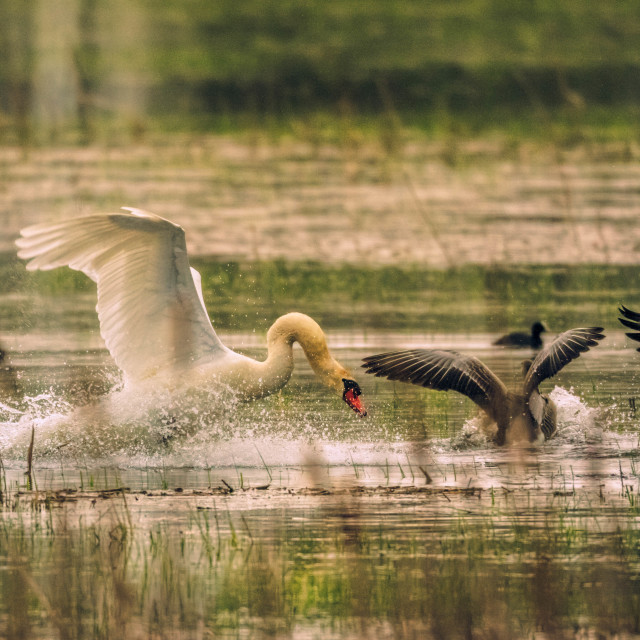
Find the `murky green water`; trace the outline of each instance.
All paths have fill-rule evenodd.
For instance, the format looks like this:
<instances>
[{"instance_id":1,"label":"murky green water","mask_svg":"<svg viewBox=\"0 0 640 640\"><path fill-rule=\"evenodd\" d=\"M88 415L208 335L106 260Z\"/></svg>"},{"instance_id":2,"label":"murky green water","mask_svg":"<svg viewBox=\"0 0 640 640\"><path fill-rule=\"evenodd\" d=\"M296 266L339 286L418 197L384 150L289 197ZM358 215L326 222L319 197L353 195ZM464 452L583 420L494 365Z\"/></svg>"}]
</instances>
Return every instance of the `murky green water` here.
<instances>
[{"instance_id":1,"label":"murky green water","mask_svg":"<svg viewBox=\"0 0 640 640\"><path fill-rule=\"evenodd\" d=\"M553 334L574 326L603 325L608 338L543 385L559 405L559 436L536 449L498 449L483 434L475 405L458 394L434 392L358 374L370 416L360 420L333 394L320 386L298 349L293 379L279 395L241 405L211 390L188 393L166 405L122 391L119 375L99 337L92 285L62 270L30 276L6 253L0 290L1 341L11 367L1 373L0 635L13 638L264 638L491 638L632 637L640 636L640 478L640 449L636 400L640 381L640 358L615 319L618 302L640 307L635 266L598 259L603 243L577 261L573 253L554 253L556 265L530 266L527 252L518 264L471 261L473 228L442 227L452 244L461 246L465 264L447 267L402 259L402 242L392 265L361 261L297 261L295 252L269 260L283 245L269 235L267 255L248 256L238 235L224 256L198 258L207 304L219 335L228 346L260 358L267 328L277 316L295 308L313 315L326 330L333 354L357 375L362 357L391 348L427 346L458 349L483 359L510 387L518 383L521 360L532 353L494 348L490 343L505 330L524 329L535 319L545 319ZM597 216L585 221L579 236L608 238ZM624 233L634 207L627 202L621 219L612 214L607 227ZM32 427L34 431L33 473L25 476ZM12 220L13 229L44 214L30 213ZM206 218L185 216L185 227L191 219L206 229Z\"/></svg>"}]
</instances>

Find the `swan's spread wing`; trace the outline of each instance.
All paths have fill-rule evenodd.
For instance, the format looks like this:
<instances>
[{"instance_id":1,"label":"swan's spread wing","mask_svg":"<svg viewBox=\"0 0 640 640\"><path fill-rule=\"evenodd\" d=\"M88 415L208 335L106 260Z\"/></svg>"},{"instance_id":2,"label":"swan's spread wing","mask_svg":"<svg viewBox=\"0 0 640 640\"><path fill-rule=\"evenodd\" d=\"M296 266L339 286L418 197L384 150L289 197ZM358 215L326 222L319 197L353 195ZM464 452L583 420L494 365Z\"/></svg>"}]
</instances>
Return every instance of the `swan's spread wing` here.
<instances>
[{"instance_id":1,"label":"swan's spread wing","mask_svg":"<svg viewBox=\"0 0 640 640\"><path fill-rule=\"evenodd\" d=\"M216 336L205 309L201 291L199 274L189 267L184 231L181 227L150 213L130 209L131 213L93 215L57 223L37 225L21 230L22 237L17 240L19 257L29 260L27 270L50 269L65 265L85 273L98 284L98 311L101 333L111 354L128 379L141 379L164 371L168 373L188 366L196 361L213 358L229 351Z\"/></svg>"},{"instance_id":2,"label":"swan's spread wing","mask_svg":"<svg viewBox=\"0 0 640 640\"><path fill-rule=\"evenodd\" d=\"M598 327L578 328L569 330L559 335L554 342L542 350L536 357L530 367L524 379L523 388L525 396L529 396L538 386L542 381L555 375L566 365L591 348L597 345L599 340L603 339L602 328Z\"/></svg>"},{"instance_id":3,"label":"swan's spread wing","mask_svg":"<svg viewBox=\"0 0 640 640\"><path fill-rule=\"evenodd\" d=\"M634 333L626 333L626 336L635 341L640 341L640 323L640 313L633 311L621 304L618 311L625 317L622 318L618 318L619 322L626 327L634 330ZM640 347L636 350L640 351Z\"/></svg>"},{"instance_id":4,"label":"swan's spread wing","mask_svg":"<svg viewBox=\"0 0 640 640\"><path fill-rule=\"evenodd\" d=\"M378 376L384 376L391 380L397 380L436 390L455 390L467 396L493 417L494 412L493 408L502 405L506 402L507 388L479 359L448 350L435 350L415 349L385 353L364 358L366 372Z\"/></svg>"}]
</instances>

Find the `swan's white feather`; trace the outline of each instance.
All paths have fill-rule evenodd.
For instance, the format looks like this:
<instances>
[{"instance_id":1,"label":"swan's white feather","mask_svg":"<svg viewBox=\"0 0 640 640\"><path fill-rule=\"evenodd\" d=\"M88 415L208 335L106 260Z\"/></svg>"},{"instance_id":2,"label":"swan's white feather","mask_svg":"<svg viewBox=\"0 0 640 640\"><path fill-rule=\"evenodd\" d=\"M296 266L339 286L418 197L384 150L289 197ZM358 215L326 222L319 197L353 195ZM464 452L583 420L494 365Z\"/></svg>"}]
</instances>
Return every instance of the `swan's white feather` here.
<instances>
[{"instance_id":1,"label":"swan's white feather","mask_svg":"<svg viewBox=\"0 0 640 640\"><path fill-rule=\"evenodd\" d=\"M184 231L181 227L153 214L135 209L128 209L129 213L93 215L51 224L35 225L22 230L17 243L20 248L19 257L29 260L27 270L47 270L66 265L87 275L98 284L98 299L97 308L102 336L112 356L125 375L127 381L141 380L157 374L177 375L179 371L201 364L239 356L224 346L216 335L207 314L202 293L200 274L189 266Z\"/></svg>"}]
</instances>

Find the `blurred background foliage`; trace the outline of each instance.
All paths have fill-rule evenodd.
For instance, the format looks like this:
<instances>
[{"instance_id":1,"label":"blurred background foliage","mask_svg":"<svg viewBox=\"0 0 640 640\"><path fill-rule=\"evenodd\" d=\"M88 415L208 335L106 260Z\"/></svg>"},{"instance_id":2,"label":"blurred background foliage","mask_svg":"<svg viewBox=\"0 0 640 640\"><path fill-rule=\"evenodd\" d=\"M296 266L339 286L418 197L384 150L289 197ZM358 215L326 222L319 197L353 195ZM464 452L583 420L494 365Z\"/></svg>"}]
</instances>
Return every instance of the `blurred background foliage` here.
<instances>
[{"instance_id":1,"label":"blurred background foliage","mask_svg":"<svg viewBox=\"0 0 640 640\"><path fill-rule=\"evenodd\" d=\"M472 132L510 126L529 128L532 119L543 133L549 119L578 118L586 127L620 138L634 133L640 104L640 4L635 0L597 3L580 0L407 0L398 3L387 0L243 0L162 0L0 0L0 141L28 143L73 140L79 143L108 138L114 131L136 138L152 130L227 131L267 125L296 133L291 123L319 113L376 126L390 126L390 119L431 133L459 128Z\"/></svg>"}]
</instances>

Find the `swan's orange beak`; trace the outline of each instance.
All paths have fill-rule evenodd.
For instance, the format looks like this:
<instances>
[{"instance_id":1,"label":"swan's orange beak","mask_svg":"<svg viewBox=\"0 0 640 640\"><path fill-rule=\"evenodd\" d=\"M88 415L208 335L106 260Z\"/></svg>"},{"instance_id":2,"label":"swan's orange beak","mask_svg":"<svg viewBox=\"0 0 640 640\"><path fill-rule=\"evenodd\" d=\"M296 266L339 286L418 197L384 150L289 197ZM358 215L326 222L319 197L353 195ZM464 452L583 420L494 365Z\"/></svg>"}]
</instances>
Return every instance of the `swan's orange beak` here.
<instances>
[{"instance_id":1,"label":"swan's orange beak","mask_svg":"<svg viewBox=\"0 0 640 640\"><path fill-rule=\"evenodd\" d=\"M359 416L363 417L367 415L367 412L361 400L361 390L359 386L355 381L347 379L343 379L344 386L343 399Z\"/></svg>"}]
</instances>

